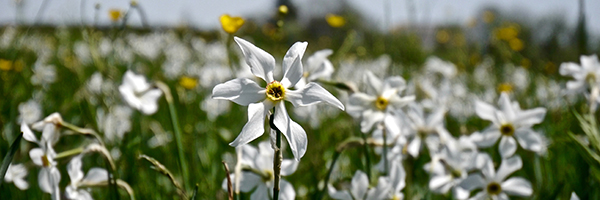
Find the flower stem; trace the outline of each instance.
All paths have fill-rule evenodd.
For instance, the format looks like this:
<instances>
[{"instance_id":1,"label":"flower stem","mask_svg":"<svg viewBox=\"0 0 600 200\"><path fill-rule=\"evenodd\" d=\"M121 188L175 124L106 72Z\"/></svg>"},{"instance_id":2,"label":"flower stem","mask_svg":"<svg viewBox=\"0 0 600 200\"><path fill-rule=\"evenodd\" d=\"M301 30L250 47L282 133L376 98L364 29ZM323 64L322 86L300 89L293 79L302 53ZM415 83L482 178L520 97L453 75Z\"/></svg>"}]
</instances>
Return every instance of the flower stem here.
<instances>
[{"instance_id":1,"label":"flower stem","mask_svg":"<svg viewBox=\"0 0 600 200\"><path fill-rule=\"evenodd\" d=\"M370 157L367 145L363 145L364 153L366 162L365 165L365 170L367 175L369 179L369 183L371 180L371 164ZM366 144L368 143L366 135L362 133L360 133L363 139L364 144Z\"/></svg>"},{"instance_id":2,"label":"flower stem","mask_svg":"<svg viewBox=\"0 0 600 200\"><path fill-rule=\"evenodd\" d=\"M80 147L78 148L77 148L65 151L58 154L56 156L54 159L58 160L59 159L72 156L78 154L82 153L84 150L84 148Z\"/></svg>"},{"instance_id":3,"label":"flower stem","mask_svg":"<svg viewBox=\"0 0 600 200\"><path fill-rule=\"evenodd\" d=\"M384 164L384 171L383 173L387 175L388 173L388 168L387 151L387 133L385 128L384 127L382 131L383 139L383 146L382 157Z\"/></svg>"},{"instance_id":4,"label":"flower stem","mask_svg":"<svg viewBox=\"0 0 600 200\"><path fill-rule=\"evenodd\" d=\"M275 125L274 124L274 118L275 108L273 108L273 115L272 113L270 119L270 123L271 129L272 129L276 132L275 143L276 147L274 149L274 158L273 162L274 178L273 197L273 200L278 200L279 198L280 184L281 175L280 175L282 159L281 144L281 131L277 129Z\"/></svg>"},{"instance_id":5,"label":"flower stem","mask_svg":"<svg viewBox=\"0 0 600 200\"><path fill-rule=\"evenodd\" d=\"M162 90L165 95L165 98L168 104L169 109L173 127L175 134L176 142L178 151L178 155L180 167L181 172L182 172L181 176L183 177L184 181L182 184L185 189L186 184L189 184L189 175L186 160L185 162L182 141L182 136L176 111L172 95L168 86L162 82L159 81L155 83L158 88Z\"/></svg>"}]
</instances>

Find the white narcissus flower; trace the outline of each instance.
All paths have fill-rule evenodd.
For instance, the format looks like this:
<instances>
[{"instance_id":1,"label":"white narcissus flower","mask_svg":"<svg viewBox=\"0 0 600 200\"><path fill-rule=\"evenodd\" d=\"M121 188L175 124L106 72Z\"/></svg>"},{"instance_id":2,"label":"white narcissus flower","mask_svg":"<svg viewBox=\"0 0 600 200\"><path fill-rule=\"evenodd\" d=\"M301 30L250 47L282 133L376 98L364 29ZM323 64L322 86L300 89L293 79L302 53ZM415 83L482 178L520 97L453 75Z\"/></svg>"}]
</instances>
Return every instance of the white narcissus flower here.
<instances>
[{"instance_id":1,"label":"white narcissus flower","mask_svg":"<svg viewBox=\"0 0 600 200\"><path fill-rule=\"evenodd\" d=\"M132 107L136 109L141 111L143 114L150 115L154 113L158 110L158 100L162 94L161 89L153 88L151 84L146 81L145 77L141 75L137 75L132 72L128 70L123 77L123 83L119 87L119 91L123 97L126 102Z\"/></svg>"},{"instance_id":2,"label":"white narcissus flower","mask_svg":"<svg viewBox=\"0 0 600 200\"><path fill-rule=\"evenodd\" d=\"M76 200L93 200L92 195L86 190L79 187L96 184L104 182L108 180L108 174L106 170L101 168L93 168L89 170L87 175L84 176L82 169L82 153L72 158L67 167L68 172L71 182L66 188L66 195L67 199Z\"/></svg>"},{"instance_id":3,"label":"white narcissus flower","mask_svg":"<svg viewBox=\"0 0 600 200\"><path fill-rule=\"evenodd\" d=\"M519 177L515 177L505 180L508 176L522 167L522 161L519 155L503 160L497 172L494 169L493 163L490 159L482 170L483 177L479 174L469 175L459 186L469 191L472 191L478 188L482 188L483 190L479 192L473 197L469 198L474 200L485 199L509 199L508 195L513 195L525 197L530 196L533 192L530 182L523 178Z\"/></svg>"},{"instance_id":4,"label":"white narcissus flower","mask_svg":"<svg viewBox=\"0 0 600 200\"><path fill-rule=\"evenodd\" d=\"M499 110L489 104L479 101L475 102L477 115L483 119L491 121L491 125L480 133L478 132L472 134L471 138L479 147L488 147L494 144L500 138L499 152L504 159L511 156L517 151L517 140L523 149L529 150L540 154L544 152L546 148L543 136L532 129L533 125L541 123L545 117L546 109L541 107L527 110L521 110L517 102L511 102L507 93L502 93L499 100Z\"/></svg>"},{"instance_id":5,"label":"white narcissus flower","mask_svg":"<svg viewBox=\"0 0 600 200\"><path fill-rule=\"evenodd\" d=\"M28 172L26 167L22 164L15 164L17 165L10 164L4 177L4 181L8 183L13 182L18 189L22 190L26 190L30 187L29 186L28 182L25 180L25 176L27 176Z\"/></svg>"},{"instance_id":6,"label":"white narcissus flower","mask_svg":"<svg viewBox=\"0 0 600 200\"><path fill-rule=\"evenodd\" d=\"M567 89L567 92L572 92L576 93L583 92L589 100L590 108L592 112L596 110L598 102L600 102L600 63L596 55L584 56L583 54L580 58L581 66L575 63L570 62L566 63L562 63L559 69L559 73L563 76L569 76L575 79L568 81L566 85Z\"/></svg>"},{"instance_id":7,"label":"white narcissus flower","mask_svg":"<svg viewBox=\"0 0 600 200\"><path fill-rule=\"evenodd\" d=\"M374 188L369 188L369 180L367 175L363 171L358 170L355 174L352 179L349 188L342 190L336 190L330 183L328 186L328 192L329 196L333 199L342 200L382 200L387 198L390 190L394 184L393 180L388 180L388 177L380 177L378 186Z\"/></svg>"},{"instance_id":8,"label":"white narcissus flower","mask_svg":"<svg viewBox=\"0 0 600 200\"><path fill-rule=\"evenodd\" d=\"M21 123L21 130L23 133L23 138L30 142L36 143L41 147L37 148L31 149L29 153L30 157L34 163L38 166L42 167L39 173L38 178L38 182L41 189L46 193L50 193L53 200L57 200L60 199L60 193L59 184L61 177L60 171L56 168L57 163L54 159L57 155L52 146L53 145L52 138L58 138L55 133L55 129L50 129L45 127L56 126L53 124L46 124L44 129L41 140L38 141L36 137L26 123Z\"/></svg>"},{"instance_id":9,"label":"white narcissus flower","mask_svg":"<svg viewBox=\"0 0 600 200\"><path fill-rule=\"evenodd\" d=\"M406 85L404 79L398 76L390 77L386 78L383 82L368 70L365 76L367 84L375 93L374 95L363 93L355 93L350 96L349 99L347 111L350 115L361 120L361 131L364 133L369 133L375 124L383 122L385 118L389 116L390 111L404 106L416 98L412 96L401 97L399 94L404 90Z\"/></svg>"},{"instance_id":10,"label":"white narcissus flower","mask_svg":"<svg viewBox=\"0 0 600 200\"><path fill-rule=\"evenodd\" d=\"M251 195L250 199L255 200L272 199L272 194L274 183L274 177L273 164L274 153L269 142L260 142L257 150L255 147L248 145L244 145L240 146L242 153L241 160L238 160L243 167L250 169L241 172L241 176L239 178L239 189L243 192L251 192L254 188L254 192ZM291 200L295 199L296 194L292 185L285 180L281 179L280 191L279 198L283 200ZM290 159L283 159L281 166L281 176L286 176L295 172L298 165L297 161ZM225 179L222 184L222 189L227 190L227 179ZM236 180L235 173L229 175L232 180ZM236 188L236 184L232 183L234 188Z\"/></svg>"},{"instance_id":11,"label":"white narcissus flower","mask_svg":"<svg viewBox=\"0 0 600 200\"><path fill-rule=\"evenodd\" d=\"M212 97L216 99L223 99L230 100L236 103L244 106L248 106L248 121L239 135L230 145L235 146L246 144L264 134L264 122L266 117L271 109L275 107L274 120L274 124L277 129L281 131L288 141L290 149L297 160L301 158L306 151L307 145L307 138L306 133L300 125L290 119L283 100L291 102L295 106L307 106L321 102L325 102L335 106L343 110L344 106L341 102L321 86L315 83L308 83L305 87L295 90L291 90L302 77L303 72L301 60L304 52L307 46L307 42L297 42L289 49L284 58L282 65L283 77L281 81L274 80L273 75L273 69L275 65L275 60L271 55L247 41L237 37L233 38L241 48L247 63L250 67L251 72L256 76L266 81L267 84L265 88L261 87L251 79L245 78L234 79L218 85L213 88Z\"/></svg>"}]
</instances>

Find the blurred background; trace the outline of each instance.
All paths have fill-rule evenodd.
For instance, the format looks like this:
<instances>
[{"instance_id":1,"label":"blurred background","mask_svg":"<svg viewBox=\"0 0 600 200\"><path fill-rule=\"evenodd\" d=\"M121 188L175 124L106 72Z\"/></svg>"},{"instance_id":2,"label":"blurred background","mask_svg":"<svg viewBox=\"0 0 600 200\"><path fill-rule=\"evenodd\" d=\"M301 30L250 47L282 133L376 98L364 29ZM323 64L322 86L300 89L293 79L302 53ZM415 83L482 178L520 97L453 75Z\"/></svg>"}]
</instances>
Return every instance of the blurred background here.
<instances>
[{"instance_id":1,"label":"blurred background","mask_svg":"<svg viewBox=\"0 0 600 200\"><path fill-rule=\"evenodd\" d=\"M30 124L58 111L66 122L98 131L115 159L118 177L131 185L138 199L173 199L178 197L170 180L152 169L149 163L137 160L140 154L148 155L163 163L180 181L186 176L192 181L183 184L189 192L198 183L198 199L227 199L221 185L225 175L221 162L235 163L235 150L228 145L238 134L246 122L247 107L209 98L213 87L228 80L249 74L238 46L232 40L233 36L241 37L272 54L278 63L293 42L305 41L309 43L305 58L322 49L334 50L329 57L336 71L330 81L354 83L360 87L364 70L371 70L378 76L400 75L408 81L406 94L414 94L420 103L446 92L453 100L446 118L446 129L456 137L484 129L489 123L475 116L473 103L475 99L495 104L500 92L508 92L524 108L544 107L548 109L545 122L534 127L548 137L548 153L542 156L518 150L524 161L523 169L514 174L531 180L534 190L533 199L568 199L574 190L582 199L600 199L600 164L590 160L584 148L574 148L578 143L564 133L571 131L579 135L582 131L571 111L585 110L586 101L583 95L566 97L561 93L568 78L559 75L560 64L567 62L579 63L581 55L597 55L600 51L600 0L456 0L262 0L180 1L146 0L133 1L107 0L98 1L0 0L0 128L2 135L0 154L4 155L19 132L21 121ZM304 127L309 137L308 150L296 172L285 179L293 183L298 199L317 199L336 147L348 138L362 136L356 121L344 112L323 108L318 116L297 114L291 117ZM173 93L184 140L184 155L191 171L187 176L180 173L167 102L161 97L157 114L146 116L126 105L118 91L126 70L132 70L152 81L161 81L167 84ZM36 144L23 142L13 162L24 163L29 171L27 192L5 183L0 190L9 199L50 199L39 189L37 181L38 168L31 163L28 153ZM364 170L358 147L341 155L331 180L350 179L357 169ZM433 56L439 58L455 69L448 91L438 91L442 75L429 72L428 62ZM450 195L432 194L427 189L428 175L418 167L414 176L414 198L451 199ZM91 143L91 139L69 135L61 138L55 147L58 153ZM231 32L225 32L221 17L225 14L242 17L244 23ZM84 169L105 165L100 155L84 157ZM66 171L68 159L58 160L62 176L61 191L70 180ZM324 84L329 91L346 103L348 91ZM91 194L98 199L106 199L111 194L107 188L94 189ZM414 164L420 167L430 159L422 155ZM495 146L487 150L499 162ZM251 144L269 139L266 135ZM290 158L292 153L286 152L283 157Z\"/></svg>"}]
</instances>

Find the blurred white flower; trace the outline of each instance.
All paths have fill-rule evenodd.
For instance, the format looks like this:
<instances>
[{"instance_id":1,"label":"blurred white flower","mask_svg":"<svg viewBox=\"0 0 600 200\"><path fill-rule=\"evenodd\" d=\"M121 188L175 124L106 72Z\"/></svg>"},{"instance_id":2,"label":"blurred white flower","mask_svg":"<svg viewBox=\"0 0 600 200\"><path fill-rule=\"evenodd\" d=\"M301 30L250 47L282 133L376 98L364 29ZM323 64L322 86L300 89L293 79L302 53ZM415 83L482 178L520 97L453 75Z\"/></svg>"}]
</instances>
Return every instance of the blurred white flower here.
<instances>
[{"instance_id":1,"label":"blurred white flower","mask_svg":"<svg viewBox=\"0 0 600 200\"><path fill-rule=\"evenodd\" d=\"M515 177L504 180L512 173L522 168L522 161L519 155L503 160L497 172L494 169L492 161L488 159L487 163L482 170L483 177L479 174L473 174L466 178L459 186L470 192L478 188L484 189L478 193L470 199L509 199L508 195L513 195L525 197L530 196L533 191L530 182L523 178L519 177Z\"/></svg>"},{"instance_id":2,"label":"blurred white flower","mask_svg":"<svg viewBox=\"0 0 600 200\"><path fill-rule=\"evenodd\" d=\"M22 164L10 164L4 177L4 182L5 180L8 184L9 183L13 182L18 189L22 190L26 190L30 187L29 186L28 182L25 180L25 176L27 176L28 172L26 167Z\"/></svg>"},{"instance_id":3,"label":"blurred white flower","mask_svg":"<svg viewBox=\"0 0 600 200\"><path fill-rule=\"evenodd\" d=\"M79 187L96 184L104 182L108 180L108 174L106 170L102 168L94 168L90 169L85 177L82 168L82 158L83 154L80 154L72 158L67 167L67 171L72 182L66 187L66 195L67 199L76 200L93 200L91 194L86 190Z\"/></svg>"},{"instance_id":4,"label":"blurred white flower","mask_svg":"<svg viewBox=\"0 0 600 200\"><path fill-rule=\"evenodd\" d=\"M593 113L596 110L598 102L600 101L600 63L596 55L586 56L582 55L580 58L581 66L575 63L570 62L561 64L559 71L561 75L566 76L573 77L574 79L567 82L566 86L567 88L567 93L584 93L588 99L590 104L590 109Z\"/></svg>"},{"instance_id":5,"label":"blurred white flower","mask_svg":"<svg viewBox=\"0 0 600 200\"><path fill-rule=\"evenodd\" d=\"M445 107L441 106L426 116L422 105L418 103L410 103L406 112L406 114L400 110L394 112L394 118L398 121L403 121L406 123L394 123L400 126L407 126L409 132L404 134L412 136L407 148L408 153L414 157L418 157L422 144L425 143L429 144L428 147L431 153L437 151L437 145L432 145L431 140L444 143L452 137L446 129L444 125L444 117L447 111ZM400 128L394 129L399 130Z\"/></svg>"},{"instance_id":6,"label":"blurred white flower","mask_svg":"<svg viewBox=\"0 0 600 200\"><path fill-rule=\"evenodd\" d=\"M97 109L97 121L98 127L104 134L106 139L113 142L120 141L123 139L125 133L129 132L131 129L131 121L130 119L132 112L131 108L123 105L117 105L110 108L107 114L104 109L100 108Z\"/></svg>"},{"instance_id":7,"label":"blurred white flower","mask_svg":"<svg viewBox=\"0 0 600 200\"><path fill-rule=\"evenodd\" d=\"M33 70L34 74L31 78L31 83L34 85L40 85L44 87L48 87L48 85L55 82L56 78L56 70L54 65L47 65L38 60L34 65Z\"/></svg>"},{"instance_id":8,"label":"blurred white flower","mask_svg":"<svg viewBox=\"0 0 600 200\"><path fill-rule=\"evenodd\" d=\"M206 113L207 117L210 121L214 121L217 117L229 111L230 111L231 106L231 102L222 101L215 99L209 98L205 98L201 103L200 108Z\"/></svg>"},{"instance_id":9,"label":"blurred white flower","mask_svg":"<svg viewBox=\"0 0 600 200\"><path fill-rule=\"evenodd\" d=\"M18 107L19 113L18 122L21 123L31 124L37 121L41 118L42 114L42 109L40 104L36 101L32 99L31 99L26 102L20 103Z\"/></svg>"},{"instance_id":10,"label":"blurred white flower","mask_svg":"<svg viewBox=\"0 0 600 200\"><path fill-rule=\"evenodd\" d=\"M150 115L154 113L158 110L158 99L162 94L162 90L155 88L153 88L151 84L146 81L145 77L141 75L137 75L130 71L127 71L123 77L123 81L119 88L120 93L128 104L135 109L140 110L143 114Z\"/></svg>"},{"instance_id":11,"label":"blurred white flower","mask_svg":"<svg viewBox=\"0 0 600 200\"><path fill-rule=\"evenodd\" d=\"M239 177L239 187L242 192L251 192L254 188L254 192L251 194L250 199L255 200L272 199L272 193L274 185L274 178L273 163L274 153L269 142L268 141L264 141L258 144L258 149L250 145L244 145L240 146L242 155L241 160L237 161L245 168L249 169L241 172L241 177ZM285 180L281 179L280 186L280 191L279 198L283 200L291 200L295 199L296 194L292 185ZM281 176L286 176L295 172L298 165L297 161L290 159L283 159L281 166ZM222 183L222 188L227 191L227 179L224 179ZM229 175L232 180L236 180L235 173ZM235 182L233 184L233 188L237 188Z\"/></svg>"},{"instance_id":12,"label":"blurred white flower","mask_svg":"<svg viewBox=\"0 0 600 200\"><path fill-rule=\"evenodd\" d=\"M521 110L519 106L518 102L511 102L507 93L502 93L498 102L499 110L489 104L479 101L476 102L476 113L480 118L493 122L490 126L481 132L472 133L471 138L479 147L488 147L494 144L500 138L499 150L502 157L505 158L512 156L517 149L517 142L525 149L539 153L545 152L545 143L542 135L532 129L533 125L541 123L545 117L546 109L541 107L528 110Z\"/></svg>"},{"instance_id":13,"label":"blurred white flower","mask_svg":"<svg viewBox=\"0 0 600 200\"><path fill-rule=\"evenodd\" d=\"M102 74L99 72L95 72L88 80L86 84L86 86L87 90L91 92L93 94L100 94L102 93L103 79Z\"/></svg>"},{"instance_id":14,"label":"blurred white flower","mask_svg":"<svg viewBox=\"0 0 600 200\"><path fill-rule=\"evenodd\" d=\"M89 48L90 48L88 44L85 42L81 41L77 41L73 46L73 51L81 63L84 65L90 64L92 60Z\"/></svg>"},{"instance_id":15,"label":"blurred white flower","mask_svg":"<svg viewBox=\"0 0 600 200\"><path fill-rule=\"evenodd\" d=\"M398 76L390 77L386 78L383 82L368 70L365 75L365 79L367 84L374 94L359 93L353 93L349 99L347 112L353 117L361 120L360 126L363 133L369 133L375 124L383 122L386 117L389 117L390 112L395 109L399 109L415 99L415 96L409 96L401 97L400 94L405 88L405 80Z\"/></svg>"},{"instance_id":16,"label":"blurred white flower","mask_svg":"<svg viewBox=\"0 0 600 200\"><path fill-rule=\"evenodd\" d=\"M349 188L345 188L341 190L335 190L337 189L330 184L327 187L329 196L333 199L342 200L379 200L388 199L388 195L393 185L399 186L403 186L404 181L390 180L385 177L380 177L378 186L374 188L369 189L369 180L366 174L358 169L353 177L350 184ZM397 174L396 178L400 177L401 179L401 174ZM404 188L402 187L398 187L399 189Z\"/></svg>"},{"instance_id":17,"label":"blurred white flower","mask_svg":"<svg viewBox=\"0 0 600 200\"><path fill-rule=\"evenodd\" d=\"M273 121L276 128L280 130L287 139L290 148L295 158L299 160L303 156L306 151L307 143L307 138L306 133L300 125L290 119L284 104L284 100L291 102L295 106L305 106L315 104L321 102L325 102L335 106L343 110L344 106L339 100L318 84L314 83L309 83L305 87L294 90L289 89L299 81L302 75L302 65L301 60L307 45L307 42L297 42L289 49L284 58L282 66L284 74L281 81L274 80L273 75L273 71L275 64L275 60L271 55L247 41L237 37L233 38L240 47L253 74L258 77L266 81L267 85L264 89L251 79L243 78L234 79L218 85L213 88L212 96L216 99L227 99L244 106L248 105L248 121L239 135L230 145L235 146L246 144L264 134L264 122L267 115L272 108L276 108Z\"/></svg>"}]
</instances>

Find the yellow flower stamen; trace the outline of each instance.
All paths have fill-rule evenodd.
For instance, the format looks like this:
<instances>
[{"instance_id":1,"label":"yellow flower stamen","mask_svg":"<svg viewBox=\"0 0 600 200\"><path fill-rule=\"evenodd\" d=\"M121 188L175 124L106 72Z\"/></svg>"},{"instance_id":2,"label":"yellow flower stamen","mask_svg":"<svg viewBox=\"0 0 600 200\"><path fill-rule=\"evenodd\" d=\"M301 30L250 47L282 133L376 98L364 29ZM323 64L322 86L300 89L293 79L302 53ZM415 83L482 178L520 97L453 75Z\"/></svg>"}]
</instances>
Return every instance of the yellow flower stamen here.
<instances>
[{"instance_id":1,"label":"yellow flower stamen","mask_svg":"<svg viewBox=\"0 0 600 200\"><path fill-rule=\"evenodd\" d=\"M379 96L375 101L375 107L379 109L380 110L385 110L387 107L389 103L389 101L385 98L381 96Z\"/></svg>"},{"instance_id":2,"label":"yellow flower stamen","mask_svg":"<svg viewBox=\"0 0 600 200\"><path fill-rule=\"evenodd\" d=\"M505 92L510 93L508 92L512 92L513 88L511 84L509 83L503 83L499 85L497 89L500 93Z\"/></svg>"},{"instance_id":3,"label":"yellow flower stamen","mask_svg":"<svg viewBox=\"0 0 600 200\"><path fill-rule=\"evenodd\" d=\"M42 162L42 164L44 167L48 167L50 166L50 162L47 156L45 155L44 154L41 158Z\"/></svg>"},{"instance_id":4,"label":"yellow flower stamen","mask_svg":"<svg viewBox=\"0 0 600 200\"><path fill-rule=\"evenodd\" d=\"M501 124L500 130L501 134L507 136L512 136L514 134L515 130L512 124L503 124L502 126Z\"/></svg>"},{"instance_id":5,"label":"yellow flower stamen","mask_svg":"<svg viewBox=\"0 0 600 200\"><path fill-rule=\"evenodd\" d=\"M238 31L239 29L244 23L245 22L243 18L236 16L237 17L233 17L227 14L225 14L220 16L220 22L224 31L230 34L232 34Z\"/></svg>"},{"instance_id":6,"label":"yellow flower stamen","mask_svg":"<svg viewBox=\"0 0 600 200\"><path fill-rule=\"evenodd\" d=\"M284 98L285 96L285 89L281 83L277 81L272 81L274 82L269 83L266 88L266 94L267 98L273 101L278 101Z\"/></svg>"},{"instance_id":7,"label":"yellow flower stamen","mask_svg":"<svg viewBox=\"0 0 600 200\"><path fill-rule=\"evenodd\" d=\"M492 182L488 184L486 189L488 194L494 195L498 195L499 194L502 192L502 188L501 185L495 182Z\"/></svg>"}]
</instances>

